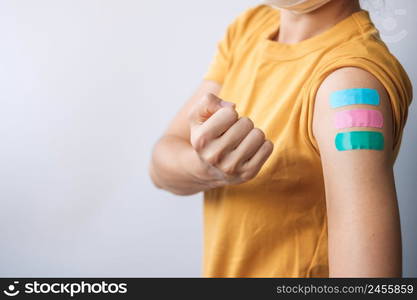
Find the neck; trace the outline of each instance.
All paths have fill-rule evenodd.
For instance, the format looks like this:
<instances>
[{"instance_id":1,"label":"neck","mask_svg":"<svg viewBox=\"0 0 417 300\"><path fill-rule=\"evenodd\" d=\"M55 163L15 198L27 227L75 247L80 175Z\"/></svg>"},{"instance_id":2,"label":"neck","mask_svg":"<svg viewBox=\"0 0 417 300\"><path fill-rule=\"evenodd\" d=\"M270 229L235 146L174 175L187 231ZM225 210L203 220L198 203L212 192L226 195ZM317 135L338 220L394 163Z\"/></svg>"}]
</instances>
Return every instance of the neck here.
<instances>
[{"instance_id":1,"label":"neck","mask_svg":"<svg viewBox=\"0 0 417 300\"><path fill-rule=\"evenodd\" d=\"M309 13L301 14L297 14L289 10L281 9L280 18L280 26L278 34L275 40L281 43L291 44L300 42L301 41L312 37L325 31L334 25L352 14L360 10L359 0L334 0Z\"/></svg>"}]
</instances>

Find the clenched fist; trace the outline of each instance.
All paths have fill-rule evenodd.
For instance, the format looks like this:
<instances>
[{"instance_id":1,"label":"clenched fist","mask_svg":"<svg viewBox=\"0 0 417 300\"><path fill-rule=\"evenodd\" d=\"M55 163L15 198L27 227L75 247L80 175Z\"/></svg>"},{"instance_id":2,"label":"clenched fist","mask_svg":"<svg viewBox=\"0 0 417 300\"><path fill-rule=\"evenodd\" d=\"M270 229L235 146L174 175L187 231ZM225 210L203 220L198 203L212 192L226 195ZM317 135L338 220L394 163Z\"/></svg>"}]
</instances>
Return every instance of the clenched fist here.
<instances>
[{"instance_id":1,"label":"clenched fist","mask_svg":"<svg viewBox=\"0 0 417 300\"><path fill-rule=\"evenodd\" d=\"M236 111L233 103L223 101L213 94L209 93L191 109L188 118L190 129L190 141L192 146L198 154L200 158L207 166L210 178L205 178L215 187L230 184L238 184L249 180L256 176L260 169L272 152L273 148L273 143L265 138L263 131L258 128L254 128L253 122L247 117L239 117Z\"/></svg>"}]
</instances>

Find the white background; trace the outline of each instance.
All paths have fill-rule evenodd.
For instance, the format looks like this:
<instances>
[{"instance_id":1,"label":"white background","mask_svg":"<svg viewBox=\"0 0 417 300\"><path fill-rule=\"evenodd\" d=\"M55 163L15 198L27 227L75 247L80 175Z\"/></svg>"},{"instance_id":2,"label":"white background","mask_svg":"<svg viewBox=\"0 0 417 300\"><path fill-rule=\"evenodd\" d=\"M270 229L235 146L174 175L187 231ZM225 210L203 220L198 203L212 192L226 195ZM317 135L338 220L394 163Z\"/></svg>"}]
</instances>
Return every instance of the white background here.
<instances>
[{"instance_id":1,"label":"white background","mask_svg":"<svg viewBox=\"0 0 417 300\"><path fill-rule=\"evenodd\" d=\"M88 276L189 277L200 276L202 244L202 194L182 198L154 188L148 176L147 169L152 146L175 113L194 91L206 70L214 52L216 43L222 36L227 25L245 9L261 2L253 0L229 1L218 0L206 1L180 0L175 1L93 0L0 0L0 276ZM404 276L417 276L417 202L415 189L417 180L417 113L413 102L405 132L401 151L395 167L403 230L404 258ZM403 64L415 84L417 77L417 42L416 22L417 0L387 1L383 8L376 2L374 12L385 38L395 42L387 44ZM397 7L404 10L398 15L394 14Z\"/></svg>"}]
</instances>

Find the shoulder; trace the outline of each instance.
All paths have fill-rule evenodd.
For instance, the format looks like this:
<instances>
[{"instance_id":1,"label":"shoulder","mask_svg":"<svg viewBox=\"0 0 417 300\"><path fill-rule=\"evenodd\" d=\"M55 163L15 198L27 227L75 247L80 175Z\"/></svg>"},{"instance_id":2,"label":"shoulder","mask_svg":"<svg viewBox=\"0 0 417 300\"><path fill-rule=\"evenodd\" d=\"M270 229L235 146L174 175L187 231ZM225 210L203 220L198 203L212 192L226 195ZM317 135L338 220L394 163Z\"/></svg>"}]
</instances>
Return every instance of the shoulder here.
<instances>
[{"instance_id":1,"label":"shoulder","mask_svg":"<svg viewBox=\"0 0 417 300\"><path fill-rule=\"evenodd\" d=\"M321 69L326 69L327 73L332 68L338 68L349 65L349 64L364 68L371 72L387 73L387 76L396 77L401 81L405 88L410 89L411 85L408 76L398 59L391 52L387 45L382 39L379 31L371 19L367 11L363 10L354 14L348 19L354 21L349 23L352 28L347 29L340 42L336 47L332 46L325 50L325 54L319 64Z\"/></svg>"},{"instance_id":2,"label":"shoulder","mask_svg":"<svg viewBox=\"0 0 417 300\"><path fill-rule=\"evenodd\" d=\"M334 71L325 78L317 92L315 101L313 119L313 134L316 139L321 153L330 153L336 157L344 154L337 147L337 136L345 135L347 136L353 132L363 131L371 134L365 138L369 139L377 135L382 138L383 147L378 155L387 158L391 157L393 153L393 113L390 98L383 84L371 73L363 69L355 67L344 67ZM360 148L373 145L355 145Z\"/></svg>"},{"instance_id":3,"label":"shoulder","mask_svg":"<svg viewBox=\"0 0 417 300\"><path fill-rule=\"evenodd\" d=\"M353 66L345 66L337 69L328 74L321 84L316 96L318 99L322 100L332 92L342 89L355 88L369 88L376 89L380 95L387 97L387 93L382 83L372 73L365 69Z\"/></svg>"},{"instance_id":4,"label":"shoulder","mask_svg":"<svg viewBox=\"0 0 417 300\"><path fill-rule=\"evenodd\" d=\"M397 156L401 142L402 132L407 120L409 106L412 102L413 92L411 81L400 63L388 50L384 45L370 37L370 41L357 40L333 50L319 65L310 92L311 98L314 103L313 120L313 136L316 137L318 127L317 121L314 120L319 114L321 118L324 114L332 115L333 111L330 109L328 101L332 93L342 89L363 88L367 88L376 90L380 97L380 106L375 108L384 114L384 120L392 122L392 124L387 122L386 132L386 136L393 139L394 157ZM313 140L313 144L319 142Z\"/></svg>"},{"instance_id":5,"label":"shoulder","mask_svg":"<svg viewBox=\"0 0 417 300\"><path fill-rule=\"evenodd\" d=\"M386 44L380 39L378 31L372 31L367 34L361 35L353 39L341 44L337 47L328 50L323 58L318 65L317 71L322 74L329 74L333 71L345 67L355 67L363 69L375 76L385 86L402 92L406 102L411 102L412 90L412 85L407 73L396 56L392 54Z\"/></svg>"}]
</instances>

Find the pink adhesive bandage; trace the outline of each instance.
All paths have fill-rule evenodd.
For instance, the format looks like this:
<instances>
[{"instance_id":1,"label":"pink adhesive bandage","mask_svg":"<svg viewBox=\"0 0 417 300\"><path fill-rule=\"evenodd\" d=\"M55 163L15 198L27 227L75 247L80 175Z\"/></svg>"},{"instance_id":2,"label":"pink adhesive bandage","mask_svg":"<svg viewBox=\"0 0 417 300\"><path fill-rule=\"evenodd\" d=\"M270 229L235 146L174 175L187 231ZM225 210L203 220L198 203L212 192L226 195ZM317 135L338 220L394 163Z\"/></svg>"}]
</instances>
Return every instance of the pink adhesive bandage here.
<instances>
[{"instance_id":1,"label":"pink adhesive bandage","mask_svg":"<svg viewBox=\"0 0 417 300\"><path fill-rule=\"evenodd\" d=\"M340 129L354 127L366 127L383 128L383 117L381 112L377 110L365 109L352 109L350 110L345 110L336 112L334 116L334 124L337 129Z\"/></svg>"}]
</instances>

